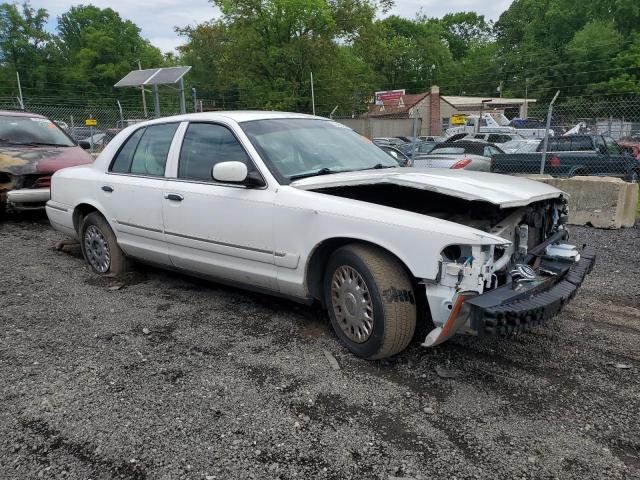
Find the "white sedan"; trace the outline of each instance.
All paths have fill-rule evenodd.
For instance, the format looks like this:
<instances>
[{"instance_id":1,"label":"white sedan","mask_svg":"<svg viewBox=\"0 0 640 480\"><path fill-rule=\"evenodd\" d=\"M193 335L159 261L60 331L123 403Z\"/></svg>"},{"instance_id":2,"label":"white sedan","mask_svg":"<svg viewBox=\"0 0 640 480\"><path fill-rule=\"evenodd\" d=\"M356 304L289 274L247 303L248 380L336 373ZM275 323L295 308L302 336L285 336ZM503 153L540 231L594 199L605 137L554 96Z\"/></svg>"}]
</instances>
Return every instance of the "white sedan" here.
<instances>
[{"instance_id":1,"label":"white sedan","mask_svg":"<svg viewBox=\"0 0 640 480\"><path fill-rule=\"evenodd\" d=\"M594 262L594 251L560 243L565 237L566 203L562 192L550 186L521 178L459 170L402 168L385 152L343 125L323 118L278 112L223 112L193 114L159 119L127 127L112 140L93 164L61 170L52 177L52 196L45 209L54 228L79 238L85 259L98 275L120 274L133 259L308 303L317 302L327 309L336 336L355 354L368 359L378 359L402 352L416 335L424 346L435 346L458 332L505 335L528 329L554 315L575 292Z\"/></svg>"}]
</instances>

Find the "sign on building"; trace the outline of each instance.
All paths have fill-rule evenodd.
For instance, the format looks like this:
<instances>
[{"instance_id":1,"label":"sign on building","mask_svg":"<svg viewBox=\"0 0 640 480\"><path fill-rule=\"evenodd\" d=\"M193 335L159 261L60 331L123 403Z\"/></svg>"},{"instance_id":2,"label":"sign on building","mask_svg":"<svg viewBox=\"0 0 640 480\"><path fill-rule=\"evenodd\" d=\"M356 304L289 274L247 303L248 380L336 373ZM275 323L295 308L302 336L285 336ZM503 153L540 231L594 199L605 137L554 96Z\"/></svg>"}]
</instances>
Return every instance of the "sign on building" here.
<instances>
[{"instance_id":1,"label":"sign on building","mask_svg":"<svg viewBox=\"0 0 640 480\"><path fill-rule=\"evenodd\" d=\"M381 91L375 92L375 101L376 105L382 105L386 101L398 101L405 93L405 88L400 90Z\"/></svg>"}]
</instances>

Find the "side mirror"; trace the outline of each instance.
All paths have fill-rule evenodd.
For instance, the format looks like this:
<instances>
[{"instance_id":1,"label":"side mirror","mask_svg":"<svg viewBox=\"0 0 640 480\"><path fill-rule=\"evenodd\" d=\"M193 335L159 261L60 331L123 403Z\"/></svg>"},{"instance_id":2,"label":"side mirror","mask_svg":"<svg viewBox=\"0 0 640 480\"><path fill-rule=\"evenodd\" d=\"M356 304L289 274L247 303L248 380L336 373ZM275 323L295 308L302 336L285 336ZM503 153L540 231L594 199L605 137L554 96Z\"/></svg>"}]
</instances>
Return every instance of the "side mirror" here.
<instances>
[{"instance_id":1,"label":"side mirror","mask_svg":"<svg viewBox=\"0 0 640 480\"><path fill-rule=\"evenodd\" d=\"M85 150L89 150L91 147L90 143L87 141L81 141L77 143L81 148Z\"/></svg>"},{"instance_id":2,"label":"side mirror","mask_svg":"<svg viewBox=\"0 0 640 480\"><path fill-rule=\"evenodd\" d=\"M222 162L215 165L212 170L212 176L217 181L227 183L239 183L243 182L247 179L248 171L247 167L244 163L237 161L229 161L225 162Z\"/></svg>"}]
</instances>

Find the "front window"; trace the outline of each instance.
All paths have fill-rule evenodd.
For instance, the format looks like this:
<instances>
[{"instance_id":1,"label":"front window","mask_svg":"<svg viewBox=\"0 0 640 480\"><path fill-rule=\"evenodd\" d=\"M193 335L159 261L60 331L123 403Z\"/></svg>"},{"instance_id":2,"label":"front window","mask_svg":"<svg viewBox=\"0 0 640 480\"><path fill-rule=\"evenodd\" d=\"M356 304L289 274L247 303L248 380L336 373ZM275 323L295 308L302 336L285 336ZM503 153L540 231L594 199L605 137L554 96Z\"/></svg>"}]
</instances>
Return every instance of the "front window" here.
<instances>
[{"instance_id":1,"label":"front window","mask_svg":"<svg viewBox=\"0 0 640 480\"><path fill-rule=\"evenodd\" d=\"M0 115L0 145L47 146L51 146L70 147L75 145L73 141L53 122L45 118L22 116Z\"/></svg>"},{"instance_id":2,"label":"front window","mask_svg":"<svg viewBox=\"0 0 640 480\"><path fill-rule=\"evenodd\" d=\"M299 178L316 175L378 168L397 167L398 163L378 147L349 128L335 122L323 120L298 118L258 120L240 123L242 128L271 171L281 183L288 183Z\"/></svg>"}]
</instances>

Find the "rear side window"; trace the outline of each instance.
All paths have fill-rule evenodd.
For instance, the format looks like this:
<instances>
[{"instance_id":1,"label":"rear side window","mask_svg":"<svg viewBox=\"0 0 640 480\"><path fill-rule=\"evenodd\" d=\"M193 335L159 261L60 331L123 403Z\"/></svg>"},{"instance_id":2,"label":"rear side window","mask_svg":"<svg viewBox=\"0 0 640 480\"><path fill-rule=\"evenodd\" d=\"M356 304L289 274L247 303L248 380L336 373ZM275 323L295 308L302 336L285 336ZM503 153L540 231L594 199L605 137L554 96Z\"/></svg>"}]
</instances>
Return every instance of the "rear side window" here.
<instances>
[{"instance_id":1,"label":"rear side window","mask_svg":"<svg viewBox=\"0 0 640 480\"><path fill-rule=\"evenodd\" d=\"M142 128L135 131L125 142L123 146L118 153L111 166L110 172L123 173L129 173L134 153L139 142L144 132L145 128Z\"/></svg>"},{"instance_id":2,"label":"rear side window","mask_svg":"<svg viewBox=\"0 0 640 480\"><path fill-rule=\"evenodd\" d=\"M592 142L590 137L585 137L579 136L581 137L572 137L571 150L574 151L590 151L594 149Z\"/></svg>"},{"instance_id":3,"label":"rear side window","mask_svg":"<svg viewBox=\"0 0 640 480\"><path fill-rule=\"evenodd\" d=\"M178 125L177 123L154 125L147 127L140 140L134 153L130 171L131 173L151 176L163 176L165 171L165 167L170 146Z\"/></svg>"},{"instance_id":4,"label":"rear side window","mask_svg":"<svg viewBox=\"0 0 640 480\"><path fill-rule=\"evenodd\" d=\"M247 165L247 169L251 171L253 167L245 151L231 131L227 128L221 125L205 123L191 123L188 128L184 138L179 160L178 173L178 178L205 181L214 181L212 174L213 167L218 163L230 161L238 161Z\"/></svg>"}]
</instances>

